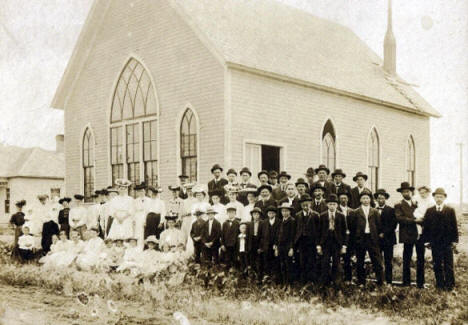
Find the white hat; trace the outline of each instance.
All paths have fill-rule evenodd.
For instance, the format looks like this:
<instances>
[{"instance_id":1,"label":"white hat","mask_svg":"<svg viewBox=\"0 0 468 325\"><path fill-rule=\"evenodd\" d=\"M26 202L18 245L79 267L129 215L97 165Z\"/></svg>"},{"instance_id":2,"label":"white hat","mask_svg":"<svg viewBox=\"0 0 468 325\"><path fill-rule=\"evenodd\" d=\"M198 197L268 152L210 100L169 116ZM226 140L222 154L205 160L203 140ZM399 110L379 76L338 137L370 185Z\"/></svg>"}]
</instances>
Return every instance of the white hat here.
<instances>
[{"instance_id":1,"label":"white hat","mask_svg":"<svg viewBox=\"0 0 468 325\"><path fill-rule=\"evenodd\" d=\"M119 186L120 187L128 187L132 185L132 182L127 179L120 178L122 179L118 179L115 181L115 185Z\"/></svg>"},{"instance_id":2,"label":"white hat","mask_svg":"<svg viewBox=\"0 0 468 325\"><path fill-rule=\"evenodd\" d=\"M152 243L158 244L159 242L157 238L155 237L157 236L152 235L148 237L147 237L145 241L145 243L154 242Z\"/></svg>"},{"instance_id":3,"label":"white hat","mask_svg":"<svg viewBox=\"0 0 468 325\"><path fill-rule=\"evenodd\" d=\"M203 193L206 197L207 192L205 188L202 184L198 184L193 187L192 191L194 194L199 193Z\"/></svg>"}]
</instances>

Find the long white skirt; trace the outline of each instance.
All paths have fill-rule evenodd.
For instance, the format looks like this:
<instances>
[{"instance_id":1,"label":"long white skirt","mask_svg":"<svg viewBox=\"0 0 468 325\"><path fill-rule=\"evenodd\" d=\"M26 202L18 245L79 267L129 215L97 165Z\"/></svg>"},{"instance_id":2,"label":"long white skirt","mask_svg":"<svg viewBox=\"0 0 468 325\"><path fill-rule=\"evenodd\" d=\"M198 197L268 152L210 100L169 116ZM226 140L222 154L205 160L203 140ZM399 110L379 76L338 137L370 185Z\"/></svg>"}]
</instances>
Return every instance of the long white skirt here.
<instances>
[{"instance_id":1,"label":"long white skirt","mask_svg":"<svg viewBox=\"0 0 468 325\"><path fill-rule=\"evenodd\" d=\"M135 222L134 235L138 242L138 246L142 248L143 246L144 248L144 229L146 218L146 213L143 211L138 211L135 215Z\"/></svg>"},{"instance_id":2,"label":"long white skirt","mask_svg":"<svg viewBox=\"0 0 468 325\"><path fill-rule=\"evenodd\" d=\"M115 240L116 239L122 239L124 240L133 237L134 233L133 225L133 221L132 218L128 217L121 222L119 222L115 217L113 220L108 236L108 238Z\"/></svg>"}]
</instances>

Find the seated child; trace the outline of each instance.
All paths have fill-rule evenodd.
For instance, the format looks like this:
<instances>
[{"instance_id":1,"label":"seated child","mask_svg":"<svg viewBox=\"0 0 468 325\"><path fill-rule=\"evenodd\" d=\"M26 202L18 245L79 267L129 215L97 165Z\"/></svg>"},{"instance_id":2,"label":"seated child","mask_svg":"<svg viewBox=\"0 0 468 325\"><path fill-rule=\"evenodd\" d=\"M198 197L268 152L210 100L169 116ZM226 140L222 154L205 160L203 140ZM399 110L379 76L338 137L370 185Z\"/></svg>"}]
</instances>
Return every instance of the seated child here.
<instances>
[{"instance_id":1,"label":"seated child","mask_svg":"<svg viewBox=\"0 0 468 325\"><path fill-rule=\"evenodd\" d=\"M116 270L119 265L123 262L123 257L125 253L125 248L123 239L118 239L113 240L112 253L111 258L111 262L110 266L112 270Z\"/></svg>"},{"instance_id":2,"label":"seated child","mask_svg":"<svg viewBox=\"0 0 468 325\"><path fill-rule=\"evenodd\" d=\"M113 240L107 237L104 241L104 245L99 255L99 258L96 265L96 269L102 272L108 272L110 269L112 264L114 252L113 244Z\"/></svg>"},{"instance_id":3,"label":"seated child","mask_svg":"<svg viewBox=\"0 0 468 325\"><path fill-rule=\"evenodd\" d=\"M60 259L55 262L57 267L67 267L71 266L75 261L77 257L83 250L84 246L84 242L80 238L80 233L76 230L70 230L70 242L66 245L66 249Z\"/></svg>"},{"instance_id":4,"label":"seated child","mask_svg":"<svg viewBox=\"0 0 468 325\"><path fill-rule=\"evenodd\" d=\"M39 261L44 267L51 268L55 268L58 260L59 261L66 255L65 251L66 252L70 244L69 240L67 238L67 234L65 230L60 231L58 241L55 242L54 239L55 235L52 237L53 243L51 246L51 250L46 256L42 257Z\"/></svg>"},{"instance_id":5,"label":"seated child","mask_svg":"<svg viewBox=\"0 0 468 325\"><path fill-rule=\"evenodd\" d=\"M137 275L137 271L140 266L140 255L142 251L141 247L137 245L138 243L137 238L128 238L128 246L125 251L122 262L117 269L118 272L128 273L132 275Z\"/></svg>"},{"instance_id":6,"label":"seated child","mask_svg":"<svg viewBox=\"0 0 468 325\"><path fill-rule=\"evenodd\" d=\"M154 235L150 235L145 241L145 243L148 248L143 251L140 256L140 263L141 267L140 270L143 276L150 276L160 271L160 262L162 253L156 250L156 245L157 247L158 241Z\"/></svg>"},{"instance_id":7,"label":"seated child","mask_svg":"<svg viewBox=\"0 0 468 325\"><path fill-rule=\"evenodd\" d=\"M76 264L78 268L85 271L89 271L95 268L100 256L102 250L104 245L103 241L98 235L99 230L95 227L92 227L87 233L85 237L89 239L84 243L83 251L78 255L76 260Z\"/></svg>"},{"instance_id":8,"label":"seated child","mask_svg":"<svg viewBox=\"0 0 468 325\"><path fill-rule=\"evenodd\" d=\"M28 225L25 225L22 227L23 235L19 237L18 242L19 255L22 262L29 262L34 259L36 250L35 245L35 238L30 233L30 229Z\"/></svg>"}]
</instances>

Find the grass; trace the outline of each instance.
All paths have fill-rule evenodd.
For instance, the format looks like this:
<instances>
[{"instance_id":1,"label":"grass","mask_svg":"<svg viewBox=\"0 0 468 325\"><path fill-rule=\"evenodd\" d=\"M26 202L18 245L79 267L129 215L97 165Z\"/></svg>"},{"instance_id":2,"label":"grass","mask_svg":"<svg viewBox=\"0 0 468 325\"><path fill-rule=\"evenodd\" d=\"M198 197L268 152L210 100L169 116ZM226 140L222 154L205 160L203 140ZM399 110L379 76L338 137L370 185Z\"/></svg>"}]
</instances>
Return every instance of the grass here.
<instances>
[{"instance_id":1,"label":"grass","mask_svg":"<svg viewBox=\"0 0 468 325\"><path fill-rule=\"evenodd\" d=\"M429 289L419 290L415 288L387 287L378 288L371 282L364 288L353 286L332 287L325 289L310 287L281 288L271 284L257 286L251 278L241 279L235 274L225 274L220 270L215 270L209 274L198 266L193 264L186 266L179 265L158 275L153 279L135 279L119 274L101 274L71 271L73 270L47 271L35 265L14 265L5 257L9 249L0 245L0 284L13 286L42 288L54 293L72 297L82 292L91 300L110 300L123 303L137 302L165 312L169 315L178 310L188 317L193 324L321 324L349 324L367 319L372 324L385 321L383 317L391 318L399 323L440 324L444 323L456 325L468 323L468 256L462 252L456 256L455 268L457 285L453 292L440 292L433 287L434 281L431 264L427 262L426 273L426 282L431 285ZM401 260L397 259L395 265L395 274L401 275ZM101 313L102 317L114 317L113 312ZM125 314L118 316L124 325ZM105 304L99 308L106 310Z\"/></svg>"}]
</instances>

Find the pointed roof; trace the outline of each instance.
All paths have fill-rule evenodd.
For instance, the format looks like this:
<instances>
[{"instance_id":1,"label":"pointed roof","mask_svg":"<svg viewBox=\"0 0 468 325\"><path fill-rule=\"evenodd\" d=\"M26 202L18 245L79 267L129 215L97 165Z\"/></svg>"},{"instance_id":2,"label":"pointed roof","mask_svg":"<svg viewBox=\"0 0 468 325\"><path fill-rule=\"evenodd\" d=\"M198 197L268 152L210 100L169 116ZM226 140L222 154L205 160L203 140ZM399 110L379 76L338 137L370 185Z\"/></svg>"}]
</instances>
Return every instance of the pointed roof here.
<instances>
[{"instance_id":1,"label":"pointed roof","mask_svg":"<svg viewBox=\"0 0 468 325\"><path fill-rule=\"evenodd\" d=\"M13 146L8 146L0 145L0 177L5 178L21 177L42 178L51 178L64 179L64 175L65 163L64 154L53 151L45 150L41 148L24 148Z\"/></svg>"},{"instance_id":2,"label":"pointed roof","mask_svg":"<svg viewBox=\"0 0 468 325\"><path fill-rule=\"evenodd\" d=\"M422 115L437 117L441 115L428 103L407 83L397 76L392 76L384 72L382 59L376 54L348 28L336 23L316 17L304 11L280 3L274 0L166 0L177 10L180 15L197 34L203 42L222 63L230 67L255 71L294 82L303 83L312 87L384 105ZM91 11L53 102L52 107L63 108L72 81L79 67L92 43L90 34L96 31L96 25L106 8L102 0L96 0Z\"/></svg>"}]
</instances>

